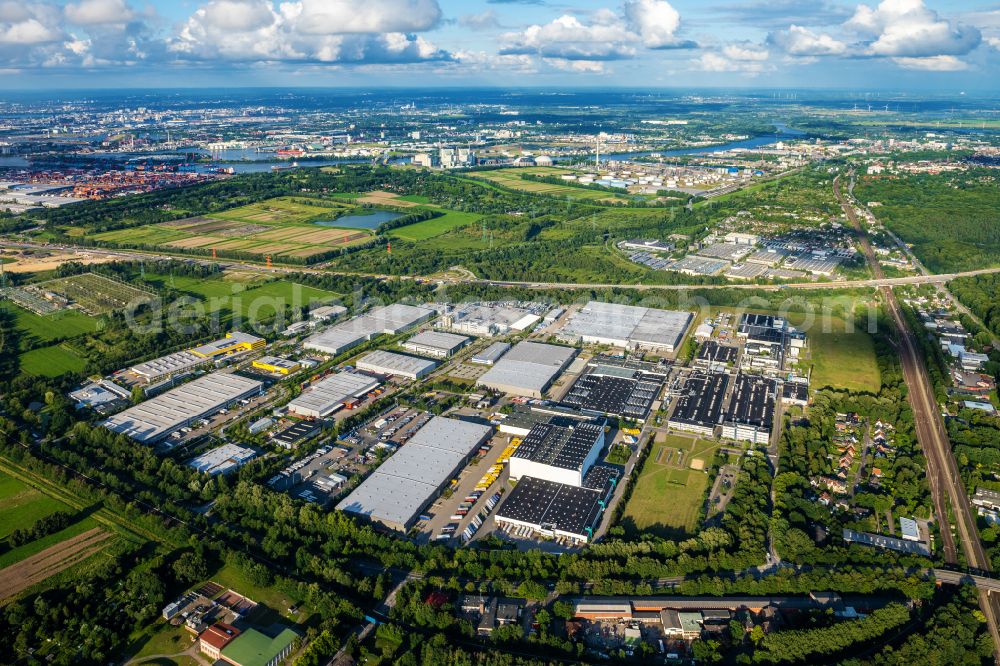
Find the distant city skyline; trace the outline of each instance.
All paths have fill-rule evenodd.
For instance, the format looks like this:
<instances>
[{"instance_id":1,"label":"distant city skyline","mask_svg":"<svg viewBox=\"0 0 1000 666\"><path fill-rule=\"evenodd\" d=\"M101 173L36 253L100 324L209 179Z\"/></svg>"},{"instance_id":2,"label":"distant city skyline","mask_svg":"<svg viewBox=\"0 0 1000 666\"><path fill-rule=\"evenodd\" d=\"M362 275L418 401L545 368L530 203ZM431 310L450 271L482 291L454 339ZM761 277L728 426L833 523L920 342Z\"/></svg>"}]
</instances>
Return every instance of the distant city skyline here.
<instances>
[{"instance_id":1,"label":"distant city skyline","mask_svg":"<svg viewBox=\"0 0 1000 666\"><path fill-rule=\"evenodd\" d=\"M0 86L9 89L259 86L432 86L814 87L975 92L995 90L1000 73L1000 5L976 1L888 0L882 2L686 0L366 0L303 0L277 3L264 0L185 0L181 2L110 0L81 0L77 2L0 2Z\"/></svg>"}]
</instances>

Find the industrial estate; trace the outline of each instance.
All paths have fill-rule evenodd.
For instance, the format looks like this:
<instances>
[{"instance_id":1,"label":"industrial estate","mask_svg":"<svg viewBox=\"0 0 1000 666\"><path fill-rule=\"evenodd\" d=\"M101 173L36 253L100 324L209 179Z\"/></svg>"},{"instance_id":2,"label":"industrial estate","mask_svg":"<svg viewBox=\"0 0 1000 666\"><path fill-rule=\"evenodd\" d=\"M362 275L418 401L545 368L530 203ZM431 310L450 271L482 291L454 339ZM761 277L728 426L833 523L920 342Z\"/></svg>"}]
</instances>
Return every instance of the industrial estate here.
<instances>
[{"instance_id":1,"label":"industrial estate","mask_svg":"<svg viewBox=\"0 0 1000 666\"><path fill-rule=\"evenodd\" d=\"M442 91L188 94L0 101L0 508L0 663L301 665L634 663L641 664L983 664L1000 644L1000 400L998 116L992 99L906 97L878 110L839 93L666 95Z\"/></svg>"}]
</instances>

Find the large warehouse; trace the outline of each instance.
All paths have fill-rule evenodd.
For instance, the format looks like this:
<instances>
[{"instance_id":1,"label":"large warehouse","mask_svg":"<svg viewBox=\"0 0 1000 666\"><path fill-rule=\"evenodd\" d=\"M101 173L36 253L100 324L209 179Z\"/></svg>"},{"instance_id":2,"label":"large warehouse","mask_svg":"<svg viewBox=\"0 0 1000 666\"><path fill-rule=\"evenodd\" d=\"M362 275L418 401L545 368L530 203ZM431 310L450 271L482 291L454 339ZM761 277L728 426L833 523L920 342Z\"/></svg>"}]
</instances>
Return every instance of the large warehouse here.
<instances>
[{"instance_id":1,"label":"large warehouse","mask_svg":"<svg viewBox=\"0 0 1000 666\"><path fill-rule=\"evenodd\" d=\"M194 421L210 414L239 400L262 392L264 384L259 381L228 373L215 373L194 380L141 403L109 418L101 424L114 432L125 434L141 443L154 443Z\"/></svg>"},{"instance_id":2,"label":"large warehouse","mask_svg":"<svg viewBox=\"0 0 1000 666\"><path fill-rule=\"evenodd\" d=\"M594 301L590 302L571 316L558 334L561 338L572 343L582 342L592 344L603 344L627 348L639 348L662 352L673 352L678 348L693 317L690 312L664 310Z\"/></svg>"},{"instance_id":3,"label":"large warehouse","mask_svg":"<svg viewBox=\"0 0 1000 666\"><path fill-rule=\"evenodd\" d=\"M528 330L542 318L539 313L541 306L536 303L529 303L526 308L513 303L499 303L485 302L467 304L457 307L444 315L440 324L445 328L461 333L481 337L504 335L512 331L518 332Z\"/></svg>"},{"instance_id":4,"label":"large warehouse","mask_svg":"<svg viewBox=\"0 0 1000 666\"><path fill-rule=\"evenodd\" d=\"M429 421L401 448L378 468L346 498L338 504L337 509L366 517L389 528L403 532L410 528L427 505L432 502L453 476L492 435L491 426L437 416Z\"/></svg>"},{"instance_id":5,"label":"large warehouse","mask_svg":"<svg viewBox=\"0 0 1000 666\"><path fill-rule=\"evenodd\" d=\"M615 364L603 362L603 357L599 357L589 364L587 372L578 378L561 403L582 410L642 421L646 418L661 392L666 375L666 367L648 363L619 363Z\"/></svg>"},{"instance_id":6,"label":"large warehouse","mask_svg":"<svg viewBox=\"0 0 1000 666\"><path fill-rule=\"evenodd\" d=\"M755 375L740 374L736 379L732 398L722 425L722 436L729 439L748 441L755 444L767 444L770 439L777 395L777 380Z\"/></svg>"},{"instance_id":7,"label":"large warehouse","mask_svg":"<svg viewBox=\"0 0 1000 666\"><path fill-rule=\"evenodd\" d=\"M688 377L672 414L668 422L669 427L699 434L708 437L713 437L722 417L724 400L730 377L722 373L703 374L695 372Z\"/></svg>"},{"instance_id":8,"label":"large warehouse","mask_svg":"<svg viewBox=\"0 0 1000 666\"><path fill-rule=\"evenodd\" d=\"M576 543L586 543L591 540L600 523L604 511L616 485L617 476L613 469L605 467L594 467L582 486L573 486L528 476L523 476L498 509L495 518L497 526L504 530L524 528L547 537L564 538Z\"/></svg>"},{"instance_id":9,"label":"large warehouse","mask_svg":"<svg viewBox=\"0 0 1000 666\"><path fill-rule=\"evenodd\" d=\"M355 365L360 370L380 375L390 375L415 380L423 377L432 372L437 365L435 361L423 358L381 350L377 350L369 353L359 359Z\"/></svg>"},{"instance_id":10,"label":"large warehouse","mask_svg":"<svg viewBox=\"0 0 1000 666\"><path fill-rule=\"evenodd\" d=\"M534 426L510 458L509 475L513 480L528 476L578 487L583 484L583 478L597 460L605 442L604 423L583 422L565 426L543 423Z\"/></svg>"},{"instance_id":11,"label":"large warehouse","mask_svg":"<svg viewBox=\"0 0 1000 666\"><path fill-rule=\"evenodd\" d=\"M415 353L442 358L449 357L469 343L470 339L465 336L437 331L424 331L411 338L402 346L407 350Z\"/></svg>"},{"instance_id":12,"label":"large warehouse","mask_svg":"<svg viewBox=\"0 0 1000 666\"><path fill-rule=\"evenodd\" d=\"M524 341L516 345L479 378L478 385L510 394L538 398L543 397L543 393L576 355L576 350L568 347Z\"/></svg>"},{"instance_id":13,"label":"large warehouse","mask_svg":"<svg viewBox=\"0 0 1000 666\"><path fill-rule=\"evenodd\" d=\"M348 372L339 372L325 378L307 389L288 404L289 411L304 417L317 418L324 418L337 411L347 402L355 398L360 398L378 386L380 382L372 377Z\"/></svg>"},{"instance_id":14,"label":"large warehouse","mask_svg":"<svg viewBox=\"0 0 1000 666\"><path fill-rule=\"evenodd\" d=\"M397 303L389 306L375 308L368 312L308 337L302 344L305 348L336 356L381 334L394 335L428 320L436 316L436 311L427 307Z\"/></svg>"}]
</instances>

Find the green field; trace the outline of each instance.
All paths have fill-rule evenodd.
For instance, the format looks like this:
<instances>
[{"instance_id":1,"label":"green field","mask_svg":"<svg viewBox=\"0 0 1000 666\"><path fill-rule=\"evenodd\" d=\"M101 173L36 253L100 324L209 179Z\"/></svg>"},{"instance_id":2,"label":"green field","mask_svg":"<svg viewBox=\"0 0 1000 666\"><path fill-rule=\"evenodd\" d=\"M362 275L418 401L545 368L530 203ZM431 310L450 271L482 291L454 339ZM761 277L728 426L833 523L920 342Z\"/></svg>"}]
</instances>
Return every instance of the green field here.
<instances>
[{"instance_id":1,"label":"green field","mask_svg":"<svg viewBox=\"0 0 1000 666\"><path fill-rule=\"evenodd\" d=\"M314 301L326 302L336 298L339 294L283 280L276 280L261 283L221 278L202 278L186 276L173 276L157 274L147 274L145 280L158 287L168 287L187 293L203 302L207 312L230 311L237 308L241 317L247 317L251 308L255 308L255 317L264 318L274 315L274 304L282 300L287 305L300 305L305 306Z\"/></svg>"},{"instance_id":2,"label":"green field","mask_svg":"<svg viewBox=\"0 0 1000 666\"><path fill-rule=\"evenodd\" d=\"M16 328L22 332L39 340L45 341L96 332L99 326L100 320L77 311L69 309L49 315L42 316L26 310L11 302L0 302L0 308L14 316Z\"/></svg>"},{"instance_id":3,"label":"green field","mask_svg":"<svg viewBox=\"0 0 1000 666\"><path fill-rule=\"evenodd\" d=\"M321 200L307 199L303 197L278 197L217 213L212 213L208 217L240 221L257 224L300 224L318 216L330 214L335 211L343 209L344 205L337 202Z\"/></svg>"},{"instance_id":4,"label":"green field","mask_svg":"<svg viewBox=\"0 0 1000 666\"><path fill-rule=\"evenodd\" d=\"M626 508L622 523L632 532L651 532L662 536L675 537L694 533L697 529L708 478L707 472L691 469L691 460L701 459L706 469L711 465L718 443L699 440L689 437L670 435L658 438L644 464ZM678 456L683 451L683 459Z\"/></svg>"},{"instance_id":5,"label":"green field","mask_svg":"<svg viewBox=\"0 0 1000 666\"><path fill-rule=\"evenodd\" d=\"M22 371L29 374L50 377L55 377L70 372L82 372L85 366L85 360L63 345L55 345L47 347L42 347L20 354L20 367Z\"/></svg>"},{"instance_id":6,"label":"green field","mask_svg":"<svg viewBox=\"0 0 1000 666\"><path fill-rule=\"evenodd\" d=\"M100 525L96 520L88 516L60 531L35 540L21 546L5 552L0 557L0 569L21 561L57 544L77 536Z\"/></svg>"},{"instance_id":7,"label":"green field","mask_svg":"<svg viewBox=\"0 0 1000 666\"><path fill-rule=\"evenodd\" d=\"M860 331L844 333L843 323L838 320L832 327L830 332L811 330L807 332L807 343L811 351L812 374L810 380L811 386L817 388L830 387L859 392L878 393L880 386L880 376L872 338L867 333Z\"/></svg>"},{"instance_id":8,"label":"green field","mask_svg":"<svg viewBox=\"0 0 1000 666\"><path fill-rule=\"evenodd\" d=\"M42 493L19 480L0 472L0 538L6 538L14 529L29 527L36 521L59 510L68 508L65 504Z\"/></svg>"},{"instance_id":9,"label":"green field","mask_svg":"<svg viewBox=\"0 0 1000 666\"><path fill-rule=\"evenodd\" d=\"M416 241L424 240L438 236L452 229L469 225L481 218L480 214L455 211L448 211L442 216L432 219L392 229L386 233L392 237Z\"/></svg>"},{"instance_id":10,"label":"green field","mask_svg":"<svg viewBox=\"0 0 1000 666\"><path fill-rule=\"evenodd\" d=\"M619 194L569 185L556 184L523 179L522 174L542 176L556 176L573 172L566 169L547 167L528 167L526 168L509 168L500 170L477 172L470 176L474 178L488 181L507 188L538 194L588 200L599 200L618 199L623 198Z\"/></svg>"}]
</instances>

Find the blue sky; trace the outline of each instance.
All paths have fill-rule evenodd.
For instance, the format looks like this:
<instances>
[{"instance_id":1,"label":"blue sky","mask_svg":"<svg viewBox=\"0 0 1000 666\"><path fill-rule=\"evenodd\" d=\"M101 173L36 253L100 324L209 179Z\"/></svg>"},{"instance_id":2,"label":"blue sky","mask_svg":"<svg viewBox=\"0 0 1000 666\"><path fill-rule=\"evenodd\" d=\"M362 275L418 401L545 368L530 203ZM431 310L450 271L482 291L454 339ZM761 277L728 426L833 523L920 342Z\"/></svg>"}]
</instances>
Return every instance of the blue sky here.
<instances>
[{"instance_id":1,"label":"blue sky","mask_svg":"<svg viewBox=\"0 0 1000 666\"><path fill-rule=\"evenodd\" d=\"M179 0L81 0L70 2L0 0L0 85L4 88L236 86L681 86L822 87L856 90L998 90L1000 78L1000 5L996 2L916 0L611 0Z\"/></svg>"}]
</instances>

